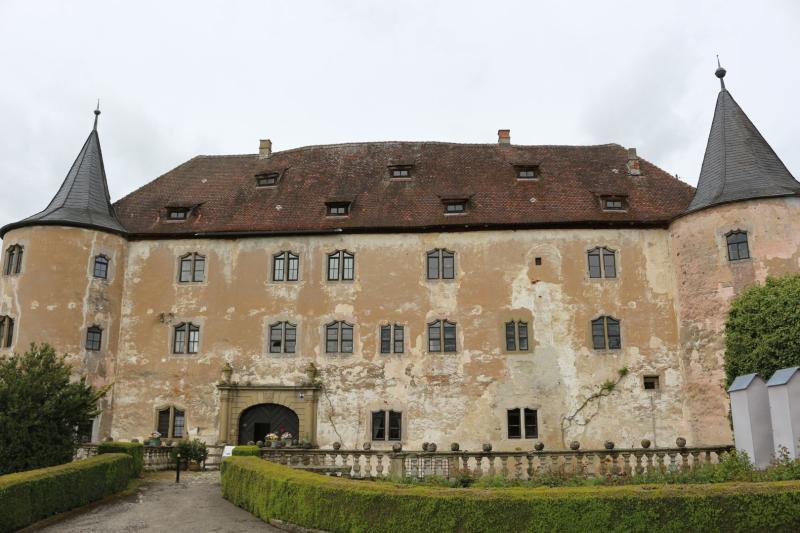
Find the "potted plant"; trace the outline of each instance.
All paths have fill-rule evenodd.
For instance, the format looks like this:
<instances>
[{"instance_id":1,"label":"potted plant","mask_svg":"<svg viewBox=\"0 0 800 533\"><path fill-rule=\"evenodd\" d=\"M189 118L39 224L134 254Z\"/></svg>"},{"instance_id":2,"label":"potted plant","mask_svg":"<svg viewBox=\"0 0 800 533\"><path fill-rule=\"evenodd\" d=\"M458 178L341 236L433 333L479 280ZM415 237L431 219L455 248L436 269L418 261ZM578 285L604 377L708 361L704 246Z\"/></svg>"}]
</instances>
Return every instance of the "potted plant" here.
<instances>
[{"instance_id":1,"label":"potted plant","mask_svg":"<svg viewBox=\"0 0 800 533\"><path fill-rule=\"evenodd\" d=\"M285 431L285 428L281 427L280 430L280 437L284 444L284 446L289 447L292 445L292 437L293 437L291 433L287 431Z\"/></svg>"},{"instance_id":2,"label":"potted plant","mask_svg":"<svg viewBox=\"0 0 800 533\"><path fill-rule=\"evenodd\" d=\"M180 460L180 470L186 470L192 458L192 444L186 440L181 440L171 449L170 454L173 461Z\"/></svg>"},{"instance_id":3,"label":"potted plant","mask_svg":"<svg viewBox=\"0 0 800 533\"><path fill-rule=\"evenodd\" d=\"M202 466L208 455L208 450L206 444L199 439L193 439L190 444L190 455L191 463L189 469L198 471L201 470Z\"/></svg>"},{"instance_id":4,"label":"potted plant","mask_svg":"<svg viewBox=\"0 0 800 533\"><path fill-rule=\"evenodd\" d=\"M279 447L277 445L279 438L278 434L274 433L270 433L266 435L265 440L266 438L265 446L269 447L270 448L275 448Z\"/></svg>"},{"instance_id":5,"label":"potted plant","mask_svg":"<svg viewBox=\"0 0 800 533\"><path fill-rule=\"evenodd\" d=\"M161 435L159 432L155 431L156 432L151 433L151 438L144 444L151 446L161 446Z\"/></svg>"}]
</instances>

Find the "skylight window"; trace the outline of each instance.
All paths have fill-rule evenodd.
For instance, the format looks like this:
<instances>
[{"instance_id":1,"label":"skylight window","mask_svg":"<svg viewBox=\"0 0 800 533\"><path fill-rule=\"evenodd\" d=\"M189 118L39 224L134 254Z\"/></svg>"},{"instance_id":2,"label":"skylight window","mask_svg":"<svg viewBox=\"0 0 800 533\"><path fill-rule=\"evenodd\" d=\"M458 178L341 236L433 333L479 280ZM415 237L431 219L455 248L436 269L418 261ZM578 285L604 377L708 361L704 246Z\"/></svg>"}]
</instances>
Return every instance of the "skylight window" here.
<instances>
[{"instance_id":1,"label":"skylight window","mask_svg":"<svg viewBox=\"0 0 800 533\"><path fill-rule=\"evenodd\" d=\"M407 179L411 178L412 174L413 166L411 165L394 165L389 167L390 177L393 179Z\"/></svg>"},{"instance_id":2,"label":"skylight window","mask_svg":"<svg viewBox=\"0 0 800 533\"><path fill-rule=\"evenodd\" d=\"M185 207L167 207L168 213L168 219L172 221L183 221L187 219L190 213L191 208Z\"/></svg>"},{"instance_id":3,"label":"skylight window","mask_svg":"<svg viewBox=\"0 0 800 533\"><path fill-rule=\"evenodd\" d=\"M524 166L516 166L515 168L518 180L533 180L538 179L539 175L539 170L537 166L531 165Z\"/></svg>"},{"instance_id":4,"label":"skylight window","mask_svg":"<svg viewBox=\"0 0 800 533\"><path fill-rule=\"evenodd\" d=\"M327 216L348 216L350 213L350 202L326 202L327 212Z\"/></svg>"},{"instance_id":5,"label":"skylight window","mask_svg":"<svg viewBox=\"0 0 800 533\"><path fill-rule=\"evenodd\" d=\"M601 196L601 205L603 210L608 211L625 211L627 208L627 199L622 196Z\"/></svg>"},{"instance_id":6,"label":"skylight window","mask_svg":"<svg viewBox=\"0 0 800 533\"><path fill-rule=\"evenodd\" d=\"M455 200L444 200L444 210L445 214L462 214L466 212L467 203L467 199L459 199Z\"/></svg>"},{"instance_id":7,"label":"skylight window","mask_svg":"<svg viewBox=\"0 0 800 533\"><path fill-rule=\"evenodd\" d=\"M256 174L256 183L257 187L269 187L276 186L279 178L279 173L275 172L269 172L271 173Z\"/></svg>"}]
</instances>

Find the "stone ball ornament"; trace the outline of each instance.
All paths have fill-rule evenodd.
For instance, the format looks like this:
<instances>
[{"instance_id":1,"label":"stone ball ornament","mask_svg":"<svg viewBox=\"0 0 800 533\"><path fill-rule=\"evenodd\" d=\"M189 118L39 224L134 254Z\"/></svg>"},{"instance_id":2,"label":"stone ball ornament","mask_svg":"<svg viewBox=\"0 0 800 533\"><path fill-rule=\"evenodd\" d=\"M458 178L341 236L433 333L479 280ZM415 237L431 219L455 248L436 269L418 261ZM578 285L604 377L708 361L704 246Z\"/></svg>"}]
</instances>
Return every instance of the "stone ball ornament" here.
<instances>
[{"instance_id":1,"label":"stone ball ornament","mask_svg":"<svg viewBox=\"0 0 800 533\"><path fill-rule=\"evenodd\" d=\"M577 441L575 440L571 442L569 446L571 450L578 450L580 447L580 443Z\"/></svg>"}]
</instances>

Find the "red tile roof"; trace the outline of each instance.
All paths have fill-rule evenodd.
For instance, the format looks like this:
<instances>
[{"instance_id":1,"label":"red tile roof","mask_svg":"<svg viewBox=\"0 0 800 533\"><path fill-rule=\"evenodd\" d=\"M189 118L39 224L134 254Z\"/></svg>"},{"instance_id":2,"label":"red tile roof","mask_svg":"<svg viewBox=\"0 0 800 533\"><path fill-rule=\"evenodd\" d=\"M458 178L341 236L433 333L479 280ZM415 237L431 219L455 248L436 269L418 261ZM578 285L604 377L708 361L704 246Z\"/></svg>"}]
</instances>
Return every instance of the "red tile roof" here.
<instances>
[{"instance_id":1,"label":"red tile roof","mask_svg":"<svg viewBox=\"0 0 800 533\"><path fill-rule=\"evenodd\" d=\"M515 226L608 226L663 225L687 209L695 189L644 160L640 160L642 176L630 176L627 171L628 152L618 144L591 146L531 146L418 142L376 142L304 147L275 153L263 160L256 155L197 156L115 203L118 218L132 235L151 236L214 233L364 231L451 229ZM627 195L629 207L626 212L609 212L601 210L599 195ZM326 201L352 201L349 217L326 217ZM186 222L167 221L167 206L197 206ZM443 199L468 198L466 214L444 215ZM408 180L390 179L389 165L413 164L412 177ZM517 180L515 165L538 165L538 180ZM256 173L280 172L277 187L256 187Z\"/></svg>"}]
</instances>

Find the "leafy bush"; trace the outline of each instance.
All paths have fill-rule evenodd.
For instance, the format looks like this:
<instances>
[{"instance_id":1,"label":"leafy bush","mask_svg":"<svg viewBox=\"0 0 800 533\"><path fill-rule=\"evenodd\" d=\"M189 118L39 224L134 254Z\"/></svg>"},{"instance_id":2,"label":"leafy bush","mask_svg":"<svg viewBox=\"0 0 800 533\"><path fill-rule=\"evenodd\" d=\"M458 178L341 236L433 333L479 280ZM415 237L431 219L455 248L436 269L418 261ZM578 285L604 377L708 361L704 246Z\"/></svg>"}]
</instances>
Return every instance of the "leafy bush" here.
<instances>
[{"instance_id":1,"label":"leafy bush","mask_svg":"<svg viewBox=\"0 0 800 533\"><path fill-rule=\"evenodd\" d=\"M581 532L712 531L787 531L800 529L800 481L761 483L670 486L648 486L536 488L458 489L360 481L324 476L287 467L252 457L231 457L222 463L222 493L225 498L265 520L276 518L305 527L340 532L402 533L423 531L432 533L460 531L499 533L545 531Z\"/></svg>"},{"instance_id":2,"label":"leafy bush","mask_svg":"<svg viewBox=\"0 0 800 533\"><path fill-rule=\"evenodd\" d=\"M173 446L170 452L171 459L174 461L176 460L179 453L182 461L187 461L191 459L192 447L190 442L185 440L180 440L177 444Z\"/></svg>"},{"instance_id":3,"label":"leafy bush","mask_svg":"<svg viewBox=\"0 0 800 533\"><path fill-rule=\"evenodd\" d=\"M247 445L243 446L237 446L233 449L232 454L234 456L253 456L260 457L261 453L260 448L254 445Z\"/></svg>"},{"instance_id":4,"label":"leafy bush","mask_svg":"<svg viewBox=\"0 0 800 533\"><path fill-rule=\"evenodd\" d=\"M11 532L50 516L100 499L125 489L131 478L135 476L134 463L130 455L113 453L101 455L84 460L47 468L0 476L0 533Z\"/></svg>"},{"instance_id":5,"label":"leafy bush","mask_svg":"<svg viewBox=\"0 0 800 533\"><path fill-rule=\"evenodd\" d=\"M739 375L757 373L766 380L777 370L786 367L800 366L800 273L777 278L767 278L765 285L751 287L733 300L726 324L726 339L725 372L728 386Z\"/></svg>"},{"instance_id":6,"label":"leafy bush","mask_svg":"<svg viewBox=\"0 0 800 533\"><path fill-rule=\"evenodd\" d=\"M98 414L97 402L105 394L106 389L98 391L86 383L84 378L73 382L71 378L72 367L48 345L31 345L30 350L22 355L14 355L5 359L0 358L0 475L70 462L74 453L77 437L75 428L91 426L92 418Z\"/></svg>"},{"instance_id":7,"label":"leafy bush","mask_svg":"<svg viewBox=\"0 0 800 533\"><path fill-rule=\"evenodd\" d=\"M98 454L119 453L124 453L129 455L133 458L134 472L135 476L139 476L143 470L144 460L144 445L140 443L124 442L112 441L114 442L104 442L98 445Z\"/></svg>"},{"instance_id":8,"label":"leafy bush","mask_svg":"<svg viewBox=\"0 0 800 533\"><path fill-rule=\"evenodd\" d=\"M171 458L176 461L177 455L179 452L182 461L194 461L201 464L208 456L208 452L206 444L198 438L191 441L183 440L178 442L171 450Z\"/></svg>"}]
</instances>

